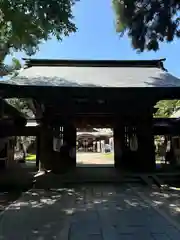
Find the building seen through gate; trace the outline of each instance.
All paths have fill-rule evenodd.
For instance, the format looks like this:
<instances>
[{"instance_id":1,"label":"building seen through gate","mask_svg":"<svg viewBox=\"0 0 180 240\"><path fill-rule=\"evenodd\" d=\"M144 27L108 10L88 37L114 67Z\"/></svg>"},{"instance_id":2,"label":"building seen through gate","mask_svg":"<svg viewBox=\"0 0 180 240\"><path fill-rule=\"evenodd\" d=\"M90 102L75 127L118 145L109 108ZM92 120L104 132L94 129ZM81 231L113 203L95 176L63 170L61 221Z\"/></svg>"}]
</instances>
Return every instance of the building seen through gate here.
<instances>
[{"instance_id":1,"label":"building seen through gate","mask_svg":"<svg viewBox=\"0 0 180 240\"><path fill-rule=\"evenodd\" d=\"M78 152L113 152L114 150L113 132L112 129L102 129L94 128L90 129L86 128L87 129L77 129L77 143L76 147Z\"/></svg>"}]
</instances>

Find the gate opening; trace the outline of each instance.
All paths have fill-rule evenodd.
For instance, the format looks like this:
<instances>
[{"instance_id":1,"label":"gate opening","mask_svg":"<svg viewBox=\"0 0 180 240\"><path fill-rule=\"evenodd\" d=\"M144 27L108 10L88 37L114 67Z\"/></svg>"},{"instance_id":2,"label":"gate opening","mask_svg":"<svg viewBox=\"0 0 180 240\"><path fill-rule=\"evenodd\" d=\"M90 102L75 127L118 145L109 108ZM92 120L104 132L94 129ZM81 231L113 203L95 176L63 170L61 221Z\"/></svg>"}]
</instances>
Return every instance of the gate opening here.
<instances>
[{"instance_id":1,"label":"gate opening","mask_svg":"<svg viewBox=\"0 0 180 240\"><path fill-rule=\"evenodd\" d=\"M78 128L77 130L76 143L76 152L77 166L80 167L87 167L87 166L91 167L104 166L113 167L114 165L114 143L113 130L109 128L102 128L82 129Z\"/></svg>"}]
</instances>

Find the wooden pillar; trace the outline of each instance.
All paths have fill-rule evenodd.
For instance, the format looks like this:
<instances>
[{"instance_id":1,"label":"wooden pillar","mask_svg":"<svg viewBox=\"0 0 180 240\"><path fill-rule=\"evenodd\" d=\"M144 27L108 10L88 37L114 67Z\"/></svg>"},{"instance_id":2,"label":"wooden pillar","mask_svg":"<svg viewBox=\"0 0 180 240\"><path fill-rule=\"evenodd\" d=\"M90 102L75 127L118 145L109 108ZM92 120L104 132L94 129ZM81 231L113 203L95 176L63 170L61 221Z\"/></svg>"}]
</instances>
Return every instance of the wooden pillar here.
<instances>
[{"instance_id":1,"label":"wooden pillar","mask_svg":"<svg viewBox=\"0 0 180 240\"><path fill-rule=\"evenodd\" d=\"M1 119L4 115L4 101L0 96L0 117Z\"/></svg>"},{"instance_id":2,"label":"wooden pillar","mask_svg":"<svg viewBox=\"0 0 180 240\"><path fill-rule=\"evenodd\" d=\"M153 121L152 123L153 117L151 116L145 116L139 123L137 127L138 143L138 161L136 161L137 166L136 171L141 172L150 172L154 171L156 167L155 160L155 151L154 144L153 125Z\"/></svg>"},{"instance_id":3,"label":"wooden pillar","mask_svg":"<svg viewBox=\"0 0 180 240\"><path fill-rule=\"evenodd\" d=\"M40 145L39 149L40 149L39 155L40 159L39 166L39 170L52 170L53 162L53 139L52 132L48 127L47 125L43 124L41 124L40 129Z\"/></svg>"},{"instance_id":4,"label":"wooden pillar","mask_svg":"<svg viewBox=\"0 0 180 240\"><path fill-rule=\"evenodd\" d=\"M75 126L71 123L64 126L64 141L67 145L69 150L67 153L67 159L66 159L68 164L68 168L70 168L68 169L76 167L76 130Z\"/></svg>"},{"instance_id":5,"label":"wooden pillar","mask_svg":"<svg viewBox=\"0 0 180 240\"><path fill-rule=\"evenodd\" d=\"M6 168L6 164L7 152L7 143L4 143L6 138L0 138L0 145L2 145L0 151L0 169L2 169ZM0 96L0 119L3 118L4 114L4 101ZM0 130L2 130L1 128Z\"/></svg>"},{"instance_id":6,"label":"wooden pillar","mask_svg":"<svg viewBox=\"0 0 180 240\"><path fill-rule=\"evenodd\" d=\"M40 159L40 137L39 133L36 137L36 167L39 167Z\"/></svg>"},{"instance_id":7,"label":"wooden pillar","mask_svg":"<svg viewBox=\"0 0 180 240\"><path fill-rule=\"evenodd\" d=\"M6 167L9 168L13 166L15 162L14 159L14 141L13 137L9 138L8 137L7 150L7 158Z\"/></svg>"},{"instance_id":8,"label":"wooden pillar","mask_svg":"<svg viewBox=\"0 0 180 240\"><path fill-rule=\"evenodd\" d=\"M116 168L120 168L123 167L123 160L124 144L124 125L122 122L121 124L117 124L114 128L114 163Z\"/></svg>"}]
</instances>

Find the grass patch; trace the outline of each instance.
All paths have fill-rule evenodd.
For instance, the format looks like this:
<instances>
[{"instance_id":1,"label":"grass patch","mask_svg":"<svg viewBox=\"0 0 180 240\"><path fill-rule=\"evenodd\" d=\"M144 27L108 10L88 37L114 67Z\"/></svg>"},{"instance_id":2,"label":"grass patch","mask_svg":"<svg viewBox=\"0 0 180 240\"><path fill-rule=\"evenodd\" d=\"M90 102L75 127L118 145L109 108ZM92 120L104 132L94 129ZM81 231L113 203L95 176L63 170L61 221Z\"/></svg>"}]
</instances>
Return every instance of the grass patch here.
<instances>
[{"instance_id":1,"label":"grass patch","mask_svg":"<svg viewBox=\"0 0 180 240\"><path fill-rule=\"evenodd\" d=\"M111 153L103 153L103 156L110 158L113 158L114 156L114 154L110 152Z\"/></svg>"},{"instance_id":2,"label":"grass patch","mask_svg":"<svg viewBox=\"0 0 180 240\"><path fill-rule=\"evenodd\" d=\"M26 161L36 161L36 155L34 154L28 154L27 158L26 156Z\"/></svg>"}]
</instances>

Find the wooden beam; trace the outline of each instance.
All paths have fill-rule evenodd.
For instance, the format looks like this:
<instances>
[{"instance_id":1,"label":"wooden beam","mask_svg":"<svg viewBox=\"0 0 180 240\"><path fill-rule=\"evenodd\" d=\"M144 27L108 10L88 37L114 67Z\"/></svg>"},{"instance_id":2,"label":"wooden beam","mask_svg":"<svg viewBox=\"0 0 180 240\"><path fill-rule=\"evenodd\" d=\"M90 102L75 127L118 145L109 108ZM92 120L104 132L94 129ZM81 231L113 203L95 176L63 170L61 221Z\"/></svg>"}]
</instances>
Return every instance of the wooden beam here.
<instances>
[{"instance_id":1,"label":"wooden beam","mask_svg":"<svg viewBox=\"0 0 180 240\"><path fill-rule=\"evenodd\" d=\"M146 103L146 106L141 105L137 102L135 101L119 102L121 101L105 102L100 102L96 101L84 103L69 102L65 102L63 101L58 104L48 104L44 106L46 106L46 110L44 114L44 118L56 117L60 116L61 117L85 115L95 116L122 115L129 116L133 116L137 117L138 116L143 114L141 113L148 113L153 109L150 103Z\"/></svg>"},{"instance_id":2,"label":"wooden beam","mask_svg":"<svg viewBox=\"0 0 180 240\"><path fill-rule=\"evenodd\" d=\"M97 87L93 88L87 87L72 87L42 86L22 85L4 84L0 84L0 96L4 98L11 98L15 97L20 98L33 98L41 100L47 100L47 95L49 99L58 99L56 100L62 99L75 98L84 97L90 99L104 98L117 100L118 99L123 99L125 100L134 98L135 99L139 99L140 103L142 99L147 100L160 98L164 96L168 96L172 100L172 93L180 98L180 93L179 88L163 88L159 87L157 88L153 87L145 88L139 87L117 88L109 88Z\"/></svg>"},{"instance_id":3,"label":"wooden beam","mask_svg":"<svg viewBox=\"0 0 180 240\"><path fill-rule=\"evenodd\" d=\"M8 126L10 127L2 128L1 129L0 134L0 138L11 136L36 136L39 132L39 127L26 127Z\"/></svg>"}]
</instances>

